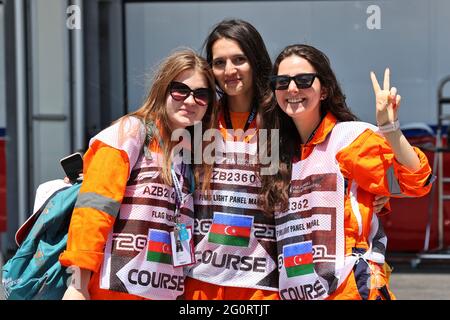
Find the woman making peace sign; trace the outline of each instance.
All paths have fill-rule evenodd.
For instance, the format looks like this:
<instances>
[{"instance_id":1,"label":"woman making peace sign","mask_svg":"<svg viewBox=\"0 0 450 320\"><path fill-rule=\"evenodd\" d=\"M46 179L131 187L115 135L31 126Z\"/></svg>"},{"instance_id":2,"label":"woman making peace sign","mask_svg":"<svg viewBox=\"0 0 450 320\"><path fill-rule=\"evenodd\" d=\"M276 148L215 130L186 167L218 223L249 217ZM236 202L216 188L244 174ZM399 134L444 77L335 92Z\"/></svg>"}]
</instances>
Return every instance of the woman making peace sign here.
<instances>
[{"instance_id":1,"label":"woman making peace sign","mask_svg":"<svg viewBox=\"0 0 450 320\"><path fill-rule=\"evenodd\" d=\"M265 208L275 208L278 259L280 274L279 290L281 299L392 299L382 267L387 240L373 208L374 194L401 197L423 196L430 191L432 174L426 156L418 149L411 146L399 129L398 114L400 99L396 89L390 87L390 73L386 68L382 90L373 72L371 76L376 98L376 116L378 128L367 123L358 122L346 104L345 99L326 56L316 48L305 45L292 45L285 48L275 61L271 83L278 105L266 114L266 121L273 121L273 127L280 128L280 170L274 182L273 176L264 181Z\"/></svg>"}]
</instances>

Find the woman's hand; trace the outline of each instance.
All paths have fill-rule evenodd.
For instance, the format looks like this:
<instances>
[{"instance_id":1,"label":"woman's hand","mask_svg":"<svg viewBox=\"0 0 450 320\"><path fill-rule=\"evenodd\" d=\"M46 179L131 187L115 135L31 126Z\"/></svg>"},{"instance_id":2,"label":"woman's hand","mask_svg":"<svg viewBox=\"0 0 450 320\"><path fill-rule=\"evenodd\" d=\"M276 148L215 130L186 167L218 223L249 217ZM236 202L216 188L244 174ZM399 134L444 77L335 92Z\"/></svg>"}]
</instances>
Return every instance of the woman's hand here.
<instances>
[{"instance_id":1,"label":"woman's hand","mask_svg":"<svg viewBox=\"0 0 450 320\"><path fill-rule=\"evenodd\" d=\"M381 89L374 72L370 73L371 78L376 99L376 119L378 126L382 126L390 123L394 123L398 118L398 110L401 100L401 96L397 94L397 89L394 87L390 88L390 71L387 67L384 74L383 89Z\"/></svg>"},{"instance_id":2,"label":"woman's hand","mask_svg":"<svg viewBox=\"0 0 450 320\"><path fill-rule=\"evenodd\" d=\"M373 203L373 213L375 214L379 214L387 202L389 201L390 197L381 195L376 195L374 200Z\"/></svg>"},{"instance_id":3,"label":"woman's hand","mask_svg":"<svg viewBox=\"0 0 450 320\"><path fill-rule=\"evenodd\" d=\"M401 132L398 122L398 111L401 98L397 93L397 89L394 87L390 88L390 72L388 68L386 68L384 76L383 89L381 89L374 73L371 71L371 78L376 99L376 115L377 125L391 147L395 157L399 163L403 165L410 171L415 172L420 168L421 164L418 156L411 145Z\"/></svg>"},{"instance_id":4,"label":"woman's hand","mask_svg":"<svg viewBox=\"0 0 450 320\"><path fill-rule=\"evenodd\" d=\"M78 289L71 285L70 285L65 292L63 297L62 300L90 300L90 295L87 289L81 290L83 289Z\"/></svg>"},{"instance_id":5,"label":"woman's hand","mask_svg":"<svg viewBox=\"0 0 450 320\"><path fill-rule=\"evenodd\" d=\"M66 184L72 183L70 179L66 176L65 175L64 179L63 179ZM78 177L78 180L83 180L83 173L80 173Z\"/></svg>"}]
</instances>

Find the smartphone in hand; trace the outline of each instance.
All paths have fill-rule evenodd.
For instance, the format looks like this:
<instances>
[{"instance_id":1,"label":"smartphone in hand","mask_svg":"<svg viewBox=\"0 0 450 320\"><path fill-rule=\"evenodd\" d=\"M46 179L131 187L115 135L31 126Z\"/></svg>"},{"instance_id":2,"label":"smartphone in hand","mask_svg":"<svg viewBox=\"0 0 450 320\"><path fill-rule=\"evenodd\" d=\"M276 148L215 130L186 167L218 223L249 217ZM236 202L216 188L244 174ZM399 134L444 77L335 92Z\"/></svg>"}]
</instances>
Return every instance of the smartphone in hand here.
<instances>
[{"instance_id":1,"label":"smartphone in hand","mask_svg":"<svg viewBox=\"0 0 450 320\"><path fill-rule=\"evenodd\" d=\"M83 171L83 161L81 153L77 152L61 159L60 162L63 169L66 175L69 179L71 183L75 183L79 177L79 176Z\"/></svg>"}]
</instances>

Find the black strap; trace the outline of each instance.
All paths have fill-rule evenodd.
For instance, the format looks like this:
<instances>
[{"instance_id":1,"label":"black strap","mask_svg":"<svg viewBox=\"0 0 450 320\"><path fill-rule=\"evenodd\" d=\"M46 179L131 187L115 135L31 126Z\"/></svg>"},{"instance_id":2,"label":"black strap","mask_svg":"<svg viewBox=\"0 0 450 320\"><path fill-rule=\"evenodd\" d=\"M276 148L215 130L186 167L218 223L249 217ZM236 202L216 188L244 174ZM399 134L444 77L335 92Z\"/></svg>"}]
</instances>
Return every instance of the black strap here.
<instances>
[{"instance_id":1,"label":"black strap","mask_svg":"<svg viewBox=\"0 0 450 320\"><path fill-rule=\"evenodd\" d=\"M181 207L183 200L182 188L183 188L184 177L187 165L184 163L182 163L181 168L180 179L178 179L178 178L172 165L171 172L175 191L175 202L176 208L178 211Z\"/></svg>"},{"instance_id":2,"label":"black strap","mask_svg":"<svg viewBox=\"0 0 450 320\"><path fill-rule=\"evenodd\" d=\"M306 142L304 143L305 145L309 143L313 138L316 133L316 132L320 126L323 120L323 118L322 118L318 125L316 127L312 132Z\"/></svg>"},{"instance_id":3,"label":"black strap","mask_svg":"<svg viewBox=\"0 0 450 320\"><path fill-rule=\"evenodd\" d=\"M253 106L245 125L243 130L244 132L247 131L250 125L253 121L256 116L257 110L256 106ZM224 115L226 127L228 129L233 129L233 127L230 114L228 107L226 107L224 111Z\"/></svg>"}]
</instances>

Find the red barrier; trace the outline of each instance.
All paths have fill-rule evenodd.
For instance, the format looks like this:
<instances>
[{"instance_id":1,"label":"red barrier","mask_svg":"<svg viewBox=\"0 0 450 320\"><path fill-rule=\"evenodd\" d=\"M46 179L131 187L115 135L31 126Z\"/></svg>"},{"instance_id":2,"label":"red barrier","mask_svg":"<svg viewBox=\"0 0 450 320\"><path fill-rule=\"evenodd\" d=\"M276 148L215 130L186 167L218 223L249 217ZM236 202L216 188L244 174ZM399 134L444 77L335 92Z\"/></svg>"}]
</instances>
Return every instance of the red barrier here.
<instances>
[{"instance_id":1,"label":"red barrier","mask_svg":"<svg viewBox=\"0 0 450 320\"><path fill-rule=\"evenodd\" d=\"M4 137L0 137L0 232L6 231L7 227L7 222L6 191L6 149Z\"/></svg>"},{"instance_id":2,"label":"red barrier","mask_svg":"<svg viewBox=\"0 0 450 320\"><path fill-rule=\"evenodd\" d=\"M420 198L415 198L399 199L391 198L391 213L381 218L384 227L388 238L388 243L387 247L389 252L421 252L424 248L424 243L431 199L431 194ZM438 199L437 178L434 183L432 218L431 222L429 249L435 249L438 245ZM444 241L444 246L450 246L450 201L444 201ZM450 153L443 153L444 172L444 176L450 177ZM433 168L434 152L423 150L429 160L431 166ZM444 184L444 194L450 194L450 184ZM415 142L410 139L411 143ZM433 173L437 176L437 172Z\"/></svg>"}]
</instances>

